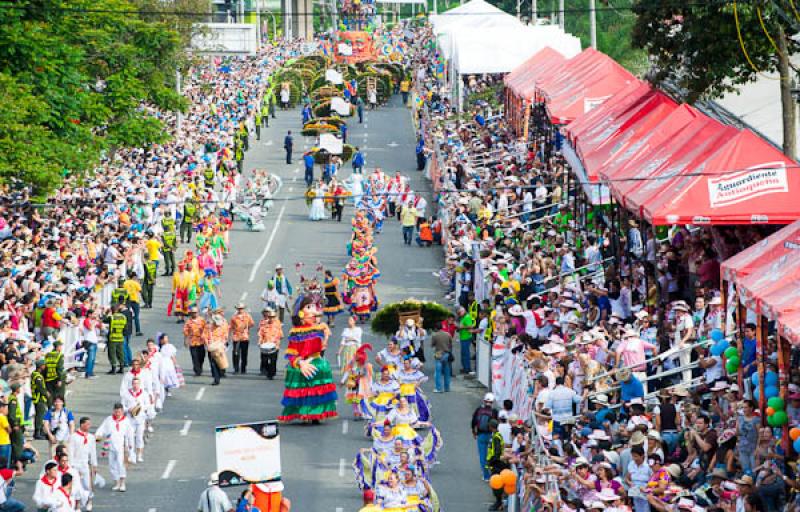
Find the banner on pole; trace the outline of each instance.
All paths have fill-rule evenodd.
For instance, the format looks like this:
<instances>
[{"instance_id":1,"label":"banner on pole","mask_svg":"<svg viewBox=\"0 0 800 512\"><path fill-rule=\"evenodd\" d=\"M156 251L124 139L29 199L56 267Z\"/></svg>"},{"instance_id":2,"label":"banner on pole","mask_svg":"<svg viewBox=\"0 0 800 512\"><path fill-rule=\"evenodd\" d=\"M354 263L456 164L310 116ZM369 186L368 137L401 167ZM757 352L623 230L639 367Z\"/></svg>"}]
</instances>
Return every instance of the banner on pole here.
<instances>
[{"instance_id":1,"label":"banner on pole","mask_svg":"<svg viewBox=\"0 0 800 512\"><path fill-rule=\"evenodd\" d=\"M334 134L330 133L324 133L320 135L320 148L325 150L334 155L338 155L342 154L343 150L343 141Z\"/></svg>"},{"instance_id":2,"label":"banner on pole","mask_svg":"<svg viewBox=\"0 0 800 512\"><path fill-rule=\"evenodd\" d=\"M221 487L280 481L281 475L280 438L278 428L278 421L268 421L220 426L216 427L215 437L217 470Z\"/></svg>"}]
</instances>

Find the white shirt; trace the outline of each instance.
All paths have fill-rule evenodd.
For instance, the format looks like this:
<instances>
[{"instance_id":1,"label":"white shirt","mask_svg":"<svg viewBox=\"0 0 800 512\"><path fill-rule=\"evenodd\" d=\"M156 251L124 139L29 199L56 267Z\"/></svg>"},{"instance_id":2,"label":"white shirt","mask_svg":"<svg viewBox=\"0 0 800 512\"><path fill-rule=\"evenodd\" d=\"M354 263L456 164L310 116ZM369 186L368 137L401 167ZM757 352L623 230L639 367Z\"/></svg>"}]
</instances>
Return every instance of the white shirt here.
<instances>
[{"instance_id":1,"label":"white shirt","mask_svg":"<svg viewBox=\"0 0 800 512\"><path fill-rule=\"evenodd\" d=\"M57 476L51 484L47 483L45 477L43 476L36 481L33 497L33 501L37 508L44 509L49 509L52 505L56 503L56 499L55 494L60 486L60 483Z\"/></svg>"},{"instance_id":2,"label":"white shirt","mask_svg":"<svg viewBox=\"0 0 800 512\"><path fill-rule=\"evenodd\" d=\"M76 510L74 501L70 494L64 491L61 487L53 493L53 503L49 506L48 512L73 512ZM73 479L73 487L77 481Z\"/></svg>"},{"instance_id":3,"label":"white shirt","mask_svg":"<svg viewBox=\"0 0 800 512\"><path fill-rule=\"evenodd\" d=\"M233 508L232 504L227 496L216 484L204 490L200 497L197 508L198 512L227 512Z\"/></svg>"},{"instance_id":4,"label":"white shirt","mask_svg":"<svg viewBox=\"0 0 800 512\"><path fill-rule=\"evenodd\" d=\"M357 326L352 328L346 327L343 331L341 337L343 345L353 345L357 347L360 347L362 343L362 336L363 332L362 328Z\"/></svg>"},{"instance_id":5,"label":"white shirt","mask_svg":"<svg viewBox=\"0 0 800 512\"><path fill-rule=\"evenodd\" d=\"M134 433L131 420L124 415L120 420L115 420L112 416L108 416L99 427L95 434L99 438L105 438L109 440L111 449L119 453L123 452L126 446L132 446Z\"/></svg>"},{"instance_id":6,"label":"white shirt","mask_svg":"<svg viewBox=\"0 0 800 512\"><path fill-rule=\"evenodd\" d=\"M69 459L75 467L84 468L91 466L97 467L96 438L94 434L77 431L71 434L67 442L68 451L69 455Z\"/></svg>"}]
</instances>

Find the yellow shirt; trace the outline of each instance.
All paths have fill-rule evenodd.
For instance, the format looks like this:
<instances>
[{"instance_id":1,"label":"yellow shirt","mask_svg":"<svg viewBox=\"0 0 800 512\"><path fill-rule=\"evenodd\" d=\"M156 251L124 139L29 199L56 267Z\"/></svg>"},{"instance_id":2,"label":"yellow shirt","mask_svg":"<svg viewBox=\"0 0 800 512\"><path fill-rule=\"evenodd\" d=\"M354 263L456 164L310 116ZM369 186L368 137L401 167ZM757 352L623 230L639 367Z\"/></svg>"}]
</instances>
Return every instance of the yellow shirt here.
<instances>
[{"instance_id":1,"label":"yellow shirt","mask_svg":"<svg viewBox=\"0 0 800 512\"><path fill-rule=\"evenodd\" d=\"M401 213L401 224L406 227L415 225L418 215L417 209L413 207L403 207Z\"/></svg>"},{"instance_id":2,"label":"yellow shirt","mask_svg":"<svg viewBox=\"0 0 800 512\"><path fill-rule=\"evenodd\" d=\"M10 427L9 421L6 415L0 415L0 445L7 445L11 443L10 439L10 435L9 431Z\"/></svg>"},{"instance_id":3,"label":"yellow shirt","mask_svg":"<svg viewBox=\"0 0 800 512\"><path fill-rule=\"evenodd\" d=\"M123 287L127 291L129 296L129 300L135 302L140 302L140 298L141 286L138 282L129 279L123 283Z\"/></svg>"},{"instance_id":4,"label":"yellow shirt","mask_svg":"<svg viewBox=\"0 0 800 512\"><path fill-rule=\"evenodd\" d=\"M159 257L159 250L162 246L161 242L155 239L148 239L145 244L148 255L150 261L158 261Z\"/></svg>"}]
</instances>

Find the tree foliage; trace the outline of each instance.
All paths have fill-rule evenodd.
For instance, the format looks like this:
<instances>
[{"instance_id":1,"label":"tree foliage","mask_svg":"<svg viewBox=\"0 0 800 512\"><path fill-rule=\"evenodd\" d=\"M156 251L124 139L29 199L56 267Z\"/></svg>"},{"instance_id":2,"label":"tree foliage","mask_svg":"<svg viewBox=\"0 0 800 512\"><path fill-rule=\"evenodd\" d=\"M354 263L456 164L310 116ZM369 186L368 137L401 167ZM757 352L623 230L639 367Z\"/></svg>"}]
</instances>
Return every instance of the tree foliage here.
<instances>
[{"instance_id":1,"label":"tree foliage","mask_svg":"<svg viewBox=\"0 0 800 512\"><path fill-rule=\"evenodd\" d=\"M183 58L181 38L177 29L166 20L145 18L137 12L137 5L127 0L22 0L0 11L0 181L19 176L32 185L39 196L59 186L61 176L68 173L81 173L91 168L103 153L122 146L137 146L164 141L168 137L160 121L150 116L143 106L148 105L167 110L185 109L185 100L174 90L175 70Z\"/></svg>"},{"instance_id":2,"label":"tree foliage","mask_svg":"<svg viewBox=\"0 0 800 512\"><path fill-rule=\"evenodd\" d=\"M637 0L633 8L637 14L637 21L633 31L633 44L648 51L652 59L651 79L656 83L669 80L687 91L687 101L691 103L702 97L714 98L736 89L736 86L756 79L760 71L778 71L778 53L773 43L779 35L782 21L769 2L725 2L691 3L681 6L676 2L664 2L660 0ZM798 49L796 44L790 38L786 42L791 54ZM786 26L786 33L793 34L792 29ZM763 29L759 20L759 12L764 23ZM740 36L747 54L743 52Z\"/></svg>"}]
</instances>

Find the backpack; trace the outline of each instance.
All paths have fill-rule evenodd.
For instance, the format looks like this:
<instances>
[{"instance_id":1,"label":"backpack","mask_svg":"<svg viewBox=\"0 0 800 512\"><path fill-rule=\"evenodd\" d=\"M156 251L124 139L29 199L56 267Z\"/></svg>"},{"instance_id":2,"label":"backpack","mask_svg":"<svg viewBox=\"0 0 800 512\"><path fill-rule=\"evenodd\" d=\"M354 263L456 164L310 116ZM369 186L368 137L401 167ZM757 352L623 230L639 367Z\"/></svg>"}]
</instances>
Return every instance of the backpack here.
<instances>
[{"instance_id":1,"label":"backpack","mask_svg":"<svg viewBox=\"0 0 800 512\"><path fill-rule=\"evenodd\" d=\"M484 433L490 431L489 427L489 423L492 418L491 412L487 412L487 408L482 408L478 416L478 423L477 428L478 432Z\"/></svg>"}]
</instances>

